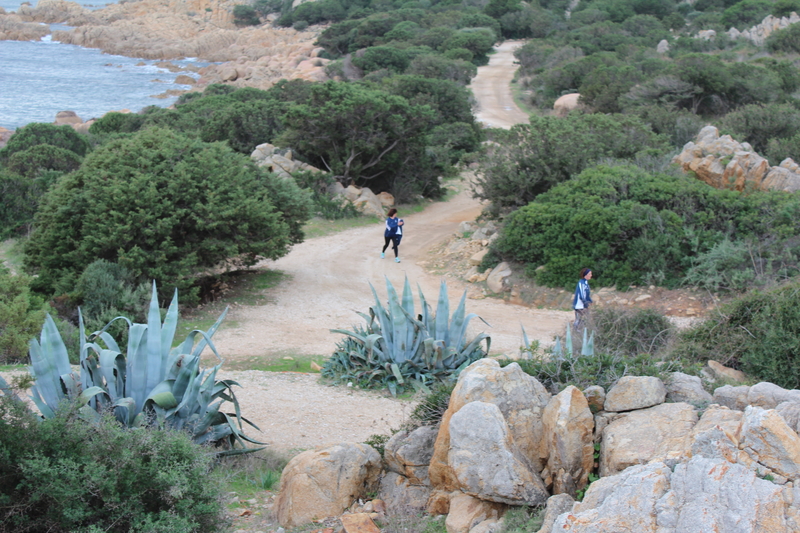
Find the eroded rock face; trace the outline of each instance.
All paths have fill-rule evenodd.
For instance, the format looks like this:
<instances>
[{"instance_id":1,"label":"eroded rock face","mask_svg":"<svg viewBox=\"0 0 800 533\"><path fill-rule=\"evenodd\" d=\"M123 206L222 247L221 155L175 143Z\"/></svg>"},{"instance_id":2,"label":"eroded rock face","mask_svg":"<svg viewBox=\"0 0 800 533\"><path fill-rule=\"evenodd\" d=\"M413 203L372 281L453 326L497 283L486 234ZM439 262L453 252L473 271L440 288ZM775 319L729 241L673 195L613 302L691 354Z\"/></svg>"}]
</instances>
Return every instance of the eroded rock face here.
<instances>
[{"instance_id":1,"label":"eroded rock face","mask_svg":"<svg viewBox=\"0 0 800 533\"><path fill-rule=\"evenodd\" d=\"M681 403L671 403L626 413L609 423L603 431L602 443L600 455L600 475L604 477L618 473L631 466L658 460L673 464L685 458L689 451L686 439L699 419L692 405Z\"/></svg>"},{"instance_id":2,"label":"eroded rock face","mask_svg":"<svg viewBox=\"0 0 800 533\"><path fill-rule=\"evenodd\" d=\"M283 527L297 527L308 523L317 518L339 515L357 499L362 498L369 492L377 490L379 476L382 468L380 454L369 446L361 443L346 443L315 451L306 451L292 458L282 473L280 491L274 506L277 519Z\"/></svg>"},{"instance_id":3,"label":"eroded rock face","mask_svg":"<svg viewBox=\"0 0 800 533\"><path fill-rule=\"evenodd\" d=\"M421 512L426 509L431 493L430 487L422 485L411 483L409 479L394 472L390 472L382 477L380 484L380 499L386 503L387 509L391 512L401 513L410 511L415 512Z\"/></svg>"},{"instance_id":4,"label":"eroded rock face","mask_svg":"<svg viewBox=\"0 0 800 533\"><path fill-rule=\"evenodd\" d=\"M446 528L448 533L468 533L476 526L488 519L495 519L502 515L505 510L505 506L498 504L484 501L465 494L458 494L453 496L450 502L450 509L445 522Z\"/></svg>"},{"instance_id":5,"label":"eroded rock face","mask_svg":"<svg viewBox=\"0 0 800 533\"><path fill-rule=\"evenodd\" d=\"M538 474L515 448L513 440L500 409L495 404L476 401L466 405L453 415L449 421L450 443L448 462L454 474L459 489L465 493L484 500L515 505L539 505L544 503L549 496Z\"/></svg>"},{"instance_id":6,"label":"eroded rock face","mask_svg":"<svg viewBox=\"0 0 800 533\"><path fill-rule=\"evenodd\" d=\"M551 493L556 494L566 493L575 498L576 491L586 486L589 474L593 468L594 460L593 455L594 451L593 442L594 419L586 399L579 389L570 385L550 400L543 414L545 437L545 445L549 451L546 468L542 473L546 487L552 486Z\"/></svg>"},{"instance_id":7,"label":"eroded rock face","mask_svg":"<svg viewBox=\"0 0 800 533\"><path fill-rule=\"evenodd\" d=\"M797 166L792 160L783 161L780 166L772 167L766 159L754 152L748 143L739 143L729 135L719 136L718 130L713 126L705 126L699 133L695 141L687 143L680 154L673 159L673 163L678 163L685 172L693 171L699 179L716 188L742 191L746 189L777 190L792 192L800 190L800 175L794 170Z\"/></svg>"},{"instance_id":8,"label":"eroded rock face","mask_svg":"<svg viewBox=\"0 0 800 533\"><path fill-rule=\"evenodd\" d=\"M713 396L704 390L701 379L696 376L692 376L679 372L673 372L666 384L667 394L667 400L674 402L685 402L694 405L709 405L713 400Z\"/></svg>"}]
</instances>

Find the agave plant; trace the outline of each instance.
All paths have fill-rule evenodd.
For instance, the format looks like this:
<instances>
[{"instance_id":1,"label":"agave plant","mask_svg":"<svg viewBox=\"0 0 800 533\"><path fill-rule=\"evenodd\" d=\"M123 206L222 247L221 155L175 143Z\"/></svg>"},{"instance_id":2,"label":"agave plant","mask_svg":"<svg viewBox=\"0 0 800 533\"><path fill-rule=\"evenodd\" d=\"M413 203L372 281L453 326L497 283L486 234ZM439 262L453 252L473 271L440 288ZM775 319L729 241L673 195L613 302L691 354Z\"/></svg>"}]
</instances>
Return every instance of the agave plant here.
<instances>
[{"instance_id":1,"label":"agave plant","mask_svg":"<svg viewBox=\"0 0 800 533\"><path fill-rule=\"evenodd\" d=\"M416 389L427 390L428 384L453 378L464 367L488 354L491 338L485 333L480 333L467 343L466 338L468 323L478 315L465 313L466 290L451 317L445 280L441 282L439 297L435 314L418 286L418 293L421 306L420 315L415 312L413 294L407 278L400 298L387 277L386 282L388 297L387 307L383 306L373 286L370 284L375 301L368 314L357 313L366 320L366 325L349 330L330 330L348 336L337 345L337 350L323 367L323 375L338 381L356 381L366 386L386 386L394 394L410 385ZM487 346L483 349L481 343L485 340Z\"/></svg>"},{"instance_id":2,"label":"agave plant","mask_svg":"<svg viewBox=\"0 0 800 533\"><path fill-rule=\"evenodd\" d=\"M572 358L574 349L573 344L570 325L567 323L564 345L562 346L561 340L558 336L552 349L552 353L559 359L563 359L566 357ZM587 331L584 327L581 349L581 356L594 356L594 332L587 336Z\"/></svg>"},{"instance_id":3,"label":"agave plant","mask_svg":"<svg viewBox=\"0 0 800 533\"><path fill-rule=\"evenodd\" d=\"M246 436L243 431L243 422L259 429L241 415L239 405L232 388L239 384L231 380L215 380L222 361L211 339L227 313L227 308L207 332L193 330L182 343L173 347L178 318L177 290L162 322L154 282L146 325L132 323L125 317L117 317L99 331L86 335L83 318L79 309L80 373L74 372L70 365L67 350L52 318L47 316L39 341L30 341L31 373L35 380L32 390L32 399L44 417L52 417L63 400L75 400L82 404L81 413L89 420L97 419L103 411L112 410L118 421L130 428L152 425L188 431L196 443L223 445L228 449L220 453L227 455L255 451L245 443L263 444ZM106 330L118 319L128 323L127 350L123 353L115 340ZM200 355L208 346L220 362L210 370L200 370ZM224 402L231 402L235 412L227 413L219 410Z\"/></svg>"}]
</instances>

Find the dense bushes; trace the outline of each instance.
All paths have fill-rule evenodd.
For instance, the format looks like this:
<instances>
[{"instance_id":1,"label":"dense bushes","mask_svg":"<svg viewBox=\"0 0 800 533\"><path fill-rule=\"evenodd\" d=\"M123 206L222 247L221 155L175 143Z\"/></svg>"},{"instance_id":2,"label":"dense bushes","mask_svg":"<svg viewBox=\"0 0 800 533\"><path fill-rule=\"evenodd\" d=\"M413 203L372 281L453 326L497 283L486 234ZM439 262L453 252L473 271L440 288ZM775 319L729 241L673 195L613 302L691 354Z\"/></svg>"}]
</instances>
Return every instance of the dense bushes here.
<instances>
[{"instance_id":1,"label":"dense bushes","mask_svg":"<svg viewBox=\"0 0 800 533\"><path fill-rule=\"evenodd\" d=\"M26 264L38 273L33 286L48 293L70 292L86 266L98 259L117 262L129 269L138 281L157 279L167 295L177 287L185 294L196 296L196 291L187 290L202 271L226 261L245 265L254 263L260 257L276 258L286 254L291 244L301 239L298 229L308 215L307 199L295 185L293 190L275 194L292 183L275 184L276 179L254 168L246 157L236 154L222 144L206 144L163 129L152 128L108 143L93 152L78 171L63 177L47 196L37 216L37 226L26 248Z\"/></svg>"},{"instance_id":2,"label":"dense bushes","mask_svg":"<svg viewBox=\"0 0 800 533\"><path fill-rule=\"evenodd\" d=\"M800 306L796 305L800 292L800 283L791 282L767 291L753 291L720 308L718 313L714 314L701 324L682 334L675 353L702 362L712 359L741 370L759 381L768 381L788 389L800 389Z\"/></svg>"},{"instance_id":3,"label":"dense bushes","mask_svg":"<svg viewBox=\"0 0 800 533\"><path fill-rule=\"evenodd\" d=\"M517 125L507 132L495 132L495 143L491 147L478 180L475 193L477 197L491 202L490 213L497 215L507 213L529 203L541 193L579 173L602 158L633 158L637 153L649 151L659 152L667 146L666 138L656 136L638 117L618 115L579 115L573 114L565 118L531 116L530 125Z\"/></svg>"},{"instance_id":4,"label":"dense bushes","mask_svg":"<svg viewBox=\"0 0 800 533\"><path fill-rule=\"evenodd\" d=\"M796 270L800 249L795 237L800 229L800 200L792 194L754 192L749 195L715 189L691 177L649 173L632 166L601 166L586 170L575 178L553 188L507 218L507 223L493 249L500 256L526 264L526 272L545 285L572 288L576 265L591 265L595 274L593 282L603 285L655 284L673 287L680 285L692 267L695 284L713 283L718 275L733 275L728 269L737 271L750 269L773 280ZM715 268L697 269L717 257L720 243L733 238L742 243L750 243L754 252L749 265L715 262ZM705 282L702 271L713 277Z\"/></svg>"},{"instance_id":5,"label":"dense bushes","mask_svg":"<svg viewBox=\"0 0 800 533\"><path fill-rule=\"evenodd\" d=\"M29 289L27 277L14 275L0 263L0 333L0 364L20 363L27 360L28 346L30 339L35 337L39 331L48 308L42 300L31 293Z\"/></svg>"},{"instance_id":6,"label":"dense bushes","mask_svg":"<svg viewBox=\"0 0 800 533\"><path fill-rule=\"evenodd\" d=\"M105 417L97 425L87 423L76 409L65 405L55 418L40 420L21 403L0 395L0 486L0 529L4 531L99 532L185 533L223 530L226 526L221 484L215 475L211 475L212 457L208 452L193 444L184 432L147 429L132 431L123 428L111 417Z\"/></svg>"}]
</instances>

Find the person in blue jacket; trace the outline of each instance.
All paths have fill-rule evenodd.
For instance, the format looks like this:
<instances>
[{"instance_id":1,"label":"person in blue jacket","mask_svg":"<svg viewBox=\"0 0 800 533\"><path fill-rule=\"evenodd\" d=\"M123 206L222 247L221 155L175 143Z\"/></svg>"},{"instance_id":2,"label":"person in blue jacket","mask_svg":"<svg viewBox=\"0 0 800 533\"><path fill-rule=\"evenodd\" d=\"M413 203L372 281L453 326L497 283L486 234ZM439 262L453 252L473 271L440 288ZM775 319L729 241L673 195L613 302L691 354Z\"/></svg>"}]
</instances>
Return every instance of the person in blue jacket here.
<instances>
[{"instance_id":1,"label":"person in blue jacket","mask_svg":"<svg viewBox=\"0 0 800 533\"><path fill-rule=\"evenodd\" d=\"M576 286L573 302L573 308L575 312L575 319L574 326L577 330L588 318L588 308L592 302L590 294L590 289L588 281L592 278L592 271L588 268L583 268L580 272L580 278Z\"/></svg>"},{"instance_id":2,"label":"person in blue jacket","mask_svg":"<svg viewBox=\"0 0 800 533\"><path fill-rule=\"evenodd\" d=\"M385 252L391 241L393 244L393 249L395 257L395 262L399 263L400 261L398 248L403 235L402 227L404 223L403 219L398 219L396 209L392 207L387 214L384 236L385 242L381 254L381 258L385 258Z\"/></svg>"}]
</instances>

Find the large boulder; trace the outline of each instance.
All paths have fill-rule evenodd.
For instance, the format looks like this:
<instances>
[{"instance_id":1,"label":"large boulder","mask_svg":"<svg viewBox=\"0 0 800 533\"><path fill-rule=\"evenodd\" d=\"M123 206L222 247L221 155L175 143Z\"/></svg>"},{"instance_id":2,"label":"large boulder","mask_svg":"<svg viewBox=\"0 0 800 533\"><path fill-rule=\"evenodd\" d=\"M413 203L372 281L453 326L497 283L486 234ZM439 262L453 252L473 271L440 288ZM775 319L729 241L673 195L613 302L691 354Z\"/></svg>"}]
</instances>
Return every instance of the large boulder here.
<instances>
[{"instance_id":1,"label":"large boulder","mask_svg":"<svg viewBox=\"0 0 800 533\"><path fill-rule=\"evenodd\" d=\"M765 409L773 409L781 403L789 401L800 402L800 390L790 390L784 389L772 383L766 382L762 382L749 387L747 398L747 404L764 408Z\"/></svg>"},{"instance_id":2,"label":"large boulder","mask_svg":"<svg viewBox=\"0 0 800 533\"><path fill-rule=\"evenodd\" d=\"M430 487L411 483L409 479L394 472L389 472L382 477L380 484L379 496L385 503L390 514L397 514L409 512L422 512L426 510L431 493Z\"/></svg>"},{"instance_id":3,"label":"large boulder","mask_svg":"<svg viewBox=\"0 0 800 533\"><path fill-rule=\"evenodd\" d=\"M663 383L659 378L650 376L623 376L607 393L603 407L607 411L620 412L646 408L663 403L666 397L666 389Z\"/></svg>"},{"instance_id":4,"label":"large boulder","mask_svg":"<svg viewBox=\"0 0 800 533\"><path fill-rule=\"evenodd\" d=\"M554 103L553 109L556 116L563 117L567 115L571 111L580 108L580 93L571 93L559 97Z\"/></svg>"},{"instance_id":5,"label":"large boulder","mask_svg":"<svg viewBox=\"0 0 800 533\"><path fill-rule=\"evenodd\" d=\"M490 501L515 505L539 505L545 503L548 495L539 474L535 471L516 448L502 413L496 404L475 401L466 405L453 415L449 421L450 443L448 462L452 469L460 490L477 498Z\"/></svg>"},{"instance_id":6,"label":"large boulder","mask_svg":"<svg viewBox=\"0 0 800 533\"><path fill-rule=\"evenodd\" d=\"M735 410L742 411L747 407L750 387L748 386L736 386L727 385L715 389L713 396L713 402Z\"/></svg>"},{"instance_id":7,"label":"large boulder","mask_svg":"<svg viewBox=\"0 0 800 533\"><path fill-rule=\"evenodd\" d=\"M796 432L789 427L777 411L750 406L745 411L741 431L741 445L745 451L759 463L782 476L791 479L800 478L800 438Z\"/></svg>"},{"instance_id":8,"label":"large boulder","mask_svg":"<svg viewBox=\"0 0 800 533\"><path fill-rule=\"evenodd\" d=\"M576 502L571 511L560 515L556 520L552 531L580 533L610 532L614 531L643 533L657 531L657 514L656 503L669 489L671 469L663 463L655 462L644 465L635 465L614 476L602 477L590 485L582 502Z\"/></svg>"},{"instance_id":9,"label":"large boulder","mask_svg":"<svg viewBox=\"0 0 800 533\"><path fill-rule=\"evenodd\" d=\"M542 474L546 487L552 486L551 493L556 494L566 493L573 497L588 483L588 474L593 470L594 458L593 432L594 428L594 419L586 399L579 389L573 386L569 386L551 399L544 411L543 417L545 437L545 445L549 451L547 465Z\"/></svg>"},{"instance_id":10,"label":"large boulder","mask_svg":"<svg viewBox=\"0 0 800 533\"><path fill-rule=\"evenodd\" d=\"M599 468L601 476L608 476L620 472L633 465L642 464L657 460L673 464L687 457L689 452L689 444L686 439L699 419L692 405L682 403L665 404L626 413L608 424L603 431Z\"/></svg>"},{"instance_id":11,"label":"large boulder","mask_svg":"<svg viewBox=\"0 0 800 533\"><path fill-rule=\"evenodd\" d=\"M402 430L392 436L385 446L384 459L389 469L408 478L412 484L429 485L428 467L433 453L434 444L438 433L438 428L433 426L422 426L412 431Z\"/></svg>"},{"instance_id":12,"label":"large boulder","mask_svg":"<svg viewBox=\"0 0 800 533\"><path fill-rule=\"evenodd\" d=\"M713 396L703 388L702 380L698 377L689 375L679 372L673 372L665 384L667 392L667 400L673 402L685 402L694 405L709 405L713 400Z\"/></svg>"},{"instance_id":13,"label":"large boulder","mask_svg":"<svg viewBox=\"0 0 800 533\"><path fill-rule=\"evenodd\" d=\"M465 494L456 494L451 498L449 511L445 523L447 533L468 533L476 526L488 519L497 518L501 517L505 510L505 505L484 501Z\"/></svg>"},{"instance_id":14,"label":"large boulder","mask_svg":"<svg viewBox=\"0 0 800 533\"><path fill-rule=\"evenodd\" d=\"M274 510L279 523L284 527L296 527L309 523L315 519L339 515L357 499L365 497L367 493L377 491L379 477L382 467L380 455L369 445L358 443L346 443L315 451L306 451L292 458L284 469L281 478L280 492L275 502Z\"/></svg>"},{"instance_id":15,"label":"large boulder","mask_svg":"<svg viewBox=\"0 0 800 533\"><path fill-rule=\"evenodd\" d=\"M447 459L450 448L449 419L464 406L473 401L492 403L498 406L509 428L515 446L538 473L543 469L547 456L547 451L544 445L544 431L541 416L551 396L540 382L527 374L515 362L502 368L496 360L486 358L477 361L462 371L451 396L449 405L443 417L434 447L434 451L429 469L429 476L434 487L446 491L454 491L457 485Z\"/></svg>"}]
</instances>

